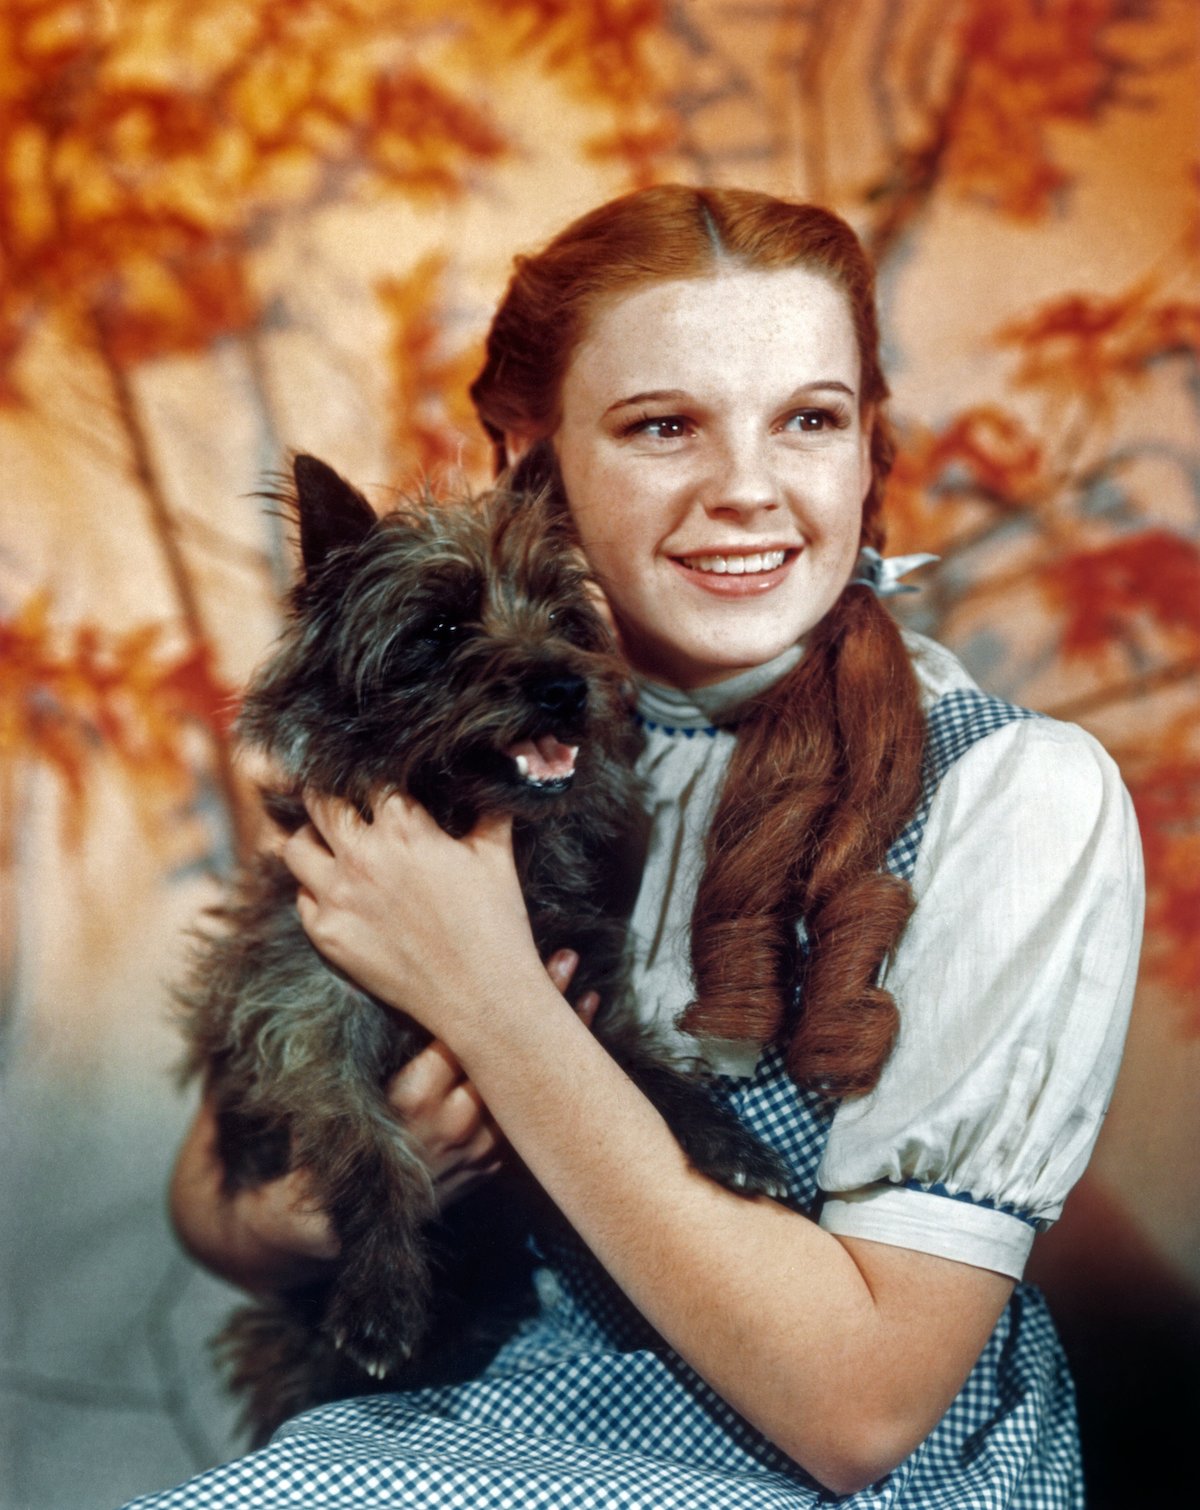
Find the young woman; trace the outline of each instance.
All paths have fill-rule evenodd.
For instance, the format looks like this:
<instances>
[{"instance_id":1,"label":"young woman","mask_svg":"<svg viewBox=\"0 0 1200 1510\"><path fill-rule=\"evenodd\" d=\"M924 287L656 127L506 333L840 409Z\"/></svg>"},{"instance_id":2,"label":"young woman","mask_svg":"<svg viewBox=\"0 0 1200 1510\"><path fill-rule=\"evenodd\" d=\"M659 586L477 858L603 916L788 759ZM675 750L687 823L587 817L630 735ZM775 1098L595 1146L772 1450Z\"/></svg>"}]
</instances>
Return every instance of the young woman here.
<instances>
[{"instance_id":1,"label":"young woman","mask_svg":"<svg viewBox=\"0 0 1200 1510\"><path fill-rule=\"evenodd\" d=\"M422 1020L437 1042L399 1076L392 1099L421 1135L447 1197L513 1147L580 1235L540 1276L541 1311L477 1382L323 1406L284 1427L270 1447L140 1506L293 1505L804 1507L840 1495L856 1506L1049 1508L1083 1503L1071 1385L1041 1297L1018 1282L1035 1229L1051 1223L1089 1154L1114 1078L1136 967L1142 893L1135 823L1114 766L1086 734L983 695L947 651L897 629L877 597L882 493L891 457L870 268L849 227L826 211L740 191L658 187L603 205L518 266L496 317L474 398L502 461L560 490L638 680L651 837L631 934L639 1009L707 1058L737 1113L790 1162L791 1200L742 1199L693 1172L655 1111L611 1061L564 997L572 959L538 960L501 822L454 842L410 801L389 799L369 827L337 803L313 802L311 825L286 843L306 928L323 952L381 998ZM329 1231L303 1201L303 1172L265 1191L223 1202L203 1116L181 1156L173 1202L184 1239L214 1266L248 1284L283 1283L329 1255Z\"/></svg>"}]
</instances>

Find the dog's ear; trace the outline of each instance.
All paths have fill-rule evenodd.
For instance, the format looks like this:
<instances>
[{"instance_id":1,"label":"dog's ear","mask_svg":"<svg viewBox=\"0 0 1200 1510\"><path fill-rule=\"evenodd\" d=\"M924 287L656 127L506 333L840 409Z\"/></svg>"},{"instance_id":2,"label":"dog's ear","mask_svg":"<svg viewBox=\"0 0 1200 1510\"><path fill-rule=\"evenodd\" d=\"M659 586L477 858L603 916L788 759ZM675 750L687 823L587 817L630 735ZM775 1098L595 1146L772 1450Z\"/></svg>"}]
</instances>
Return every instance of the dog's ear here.
<instances>
[{"instance_id":1,"label":"dog's ear","mask_svg":"<svg viewBox=\"0 0 1200 1510\"><path fill-rule=\"evenodd\" d=\"M310 577L323 563L332 550L359 543L376 524L376 515L364 497L327 464L309 454L297 454L293 463L296 501L299 519L301 552L306 575Z\"/></svg>"}]
</instances>

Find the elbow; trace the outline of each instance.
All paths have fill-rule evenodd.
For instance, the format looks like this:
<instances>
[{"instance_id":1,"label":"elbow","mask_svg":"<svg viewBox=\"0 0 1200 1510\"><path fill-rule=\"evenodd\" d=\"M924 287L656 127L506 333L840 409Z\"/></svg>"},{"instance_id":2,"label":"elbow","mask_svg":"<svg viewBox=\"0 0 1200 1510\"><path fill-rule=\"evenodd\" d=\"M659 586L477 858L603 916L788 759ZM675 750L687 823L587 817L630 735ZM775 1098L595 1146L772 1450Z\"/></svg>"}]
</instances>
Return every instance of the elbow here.
<instances>
[{"instance_id":1,"label":"elbow","mask_svg":"<svg viewBox=\"0 0 1200 1510\"><path fill-rule=\"evenodd\" d=\"M839 1498L851 1496L880 1483L903 1458L888 1463L881 1459L868 1462L865 1458L854 1455L840 1455L832 1458L827 1464L807 1469L811 1476L817 1480L823 1488Z\"/></svg>"},{"instance_id":2,"label":"elbow","mask_svg":"<svg viewBox=\"0 0 1200 1510\"><path fill-rule=\"evenodd\" d=\"M852 1419L842 1418L830 1423L828 1431L819 1442L814 1443L811 1433L806 1433L806 1440L789 1442L776 1437L776 1443L826 1489L839 1497L850 1496L880 1482L907 1458L923 1438L925 1432L914 1432L911 1423L876 1420L856 1413Z\"/></svg>"}]
</instances>

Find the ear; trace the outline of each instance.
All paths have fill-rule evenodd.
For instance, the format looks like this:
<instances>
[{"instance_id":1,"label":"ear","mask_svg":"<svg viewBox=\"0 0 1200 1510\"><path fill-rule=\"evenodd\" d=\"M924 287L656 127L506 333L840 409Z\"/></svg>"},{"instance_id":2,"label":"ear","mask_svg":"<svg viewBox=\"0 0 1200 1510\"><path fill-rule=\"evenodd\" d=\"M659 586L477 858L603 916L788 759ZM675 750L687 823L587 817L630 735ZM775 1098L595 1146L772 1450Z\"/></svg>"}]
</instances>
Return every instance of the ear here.
<instances>
[{"instance_id":1,"label":"ear","mask_svg":"<svg viewBox=\"0 0 1200 1510\"><path fill-rule=\"evenodd\" d=\"M296 502L300 525L301 552L306 575L310 577L334 549L359 543L376 524L376 515L364 497L347 483L329 466L311 455L297 454L293 463Z\"/></svg>"},{"instance_id":2,"label":"ear","mask_svg":"<svg viewBox=\"0 0 1200 1510\"><path fill-rule=\"evenodd\" d=\"M861 498L864 503L870 490L873 479L872 450L875 432L876 414L875 406L869 404L864 407L860 421L860 472L862 481Z\"/></svg>"}]
</instances>

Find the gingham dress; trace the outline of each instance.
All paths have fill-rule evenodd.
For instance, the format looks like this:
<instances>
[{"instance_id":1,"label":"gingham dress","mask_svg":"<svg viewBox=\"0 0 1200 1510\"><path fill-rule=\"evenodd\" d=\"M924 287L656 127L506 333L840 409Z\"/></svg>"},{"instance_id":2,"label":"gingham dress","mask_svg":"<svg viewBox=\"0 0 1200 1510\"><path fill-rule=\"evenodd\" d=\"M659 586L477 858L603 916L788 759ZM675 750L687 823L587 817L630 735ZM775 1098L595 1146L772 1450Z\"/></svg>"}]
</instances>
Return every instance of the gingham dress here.
<instances>
[{"instance_id":1,"label":"gingham dress","mask_svg":"<svg viewBox=\"0 0 1200 1510\"><path fill-rule=\"evenodd\" d=\"M283 1426L267 1448L198 1476L174 1491L133 1501L136 1510L276 1510L320 1506L530 1510L798 1510L835 1499L729 1407L650 1331L583 1248L561 1239L546 1247L538 1277L539 1310L477 1380L461 1385L355 1399L313 1409ZM968 1380L941 1423L907 1460L877 1484L839 1502L855 1510L1002 1510L1064 1510L1084 1504L1072 1384L1044 1301L1034 1288L1019 1284ZM717 1087L742 1119L785 1158L791 1173L790 1200L797 1210L813 1215L822 1201L815 1179L837 1104L790 1081L777 1051L768 1048L749 1077L722 1076ZM964 687L938 698L930 712L924 798L916 815L892 847L887 868L908 879L916 865L931 801L944 774L977 741L1029 713Z\"/></svg>"}]
</instances>

